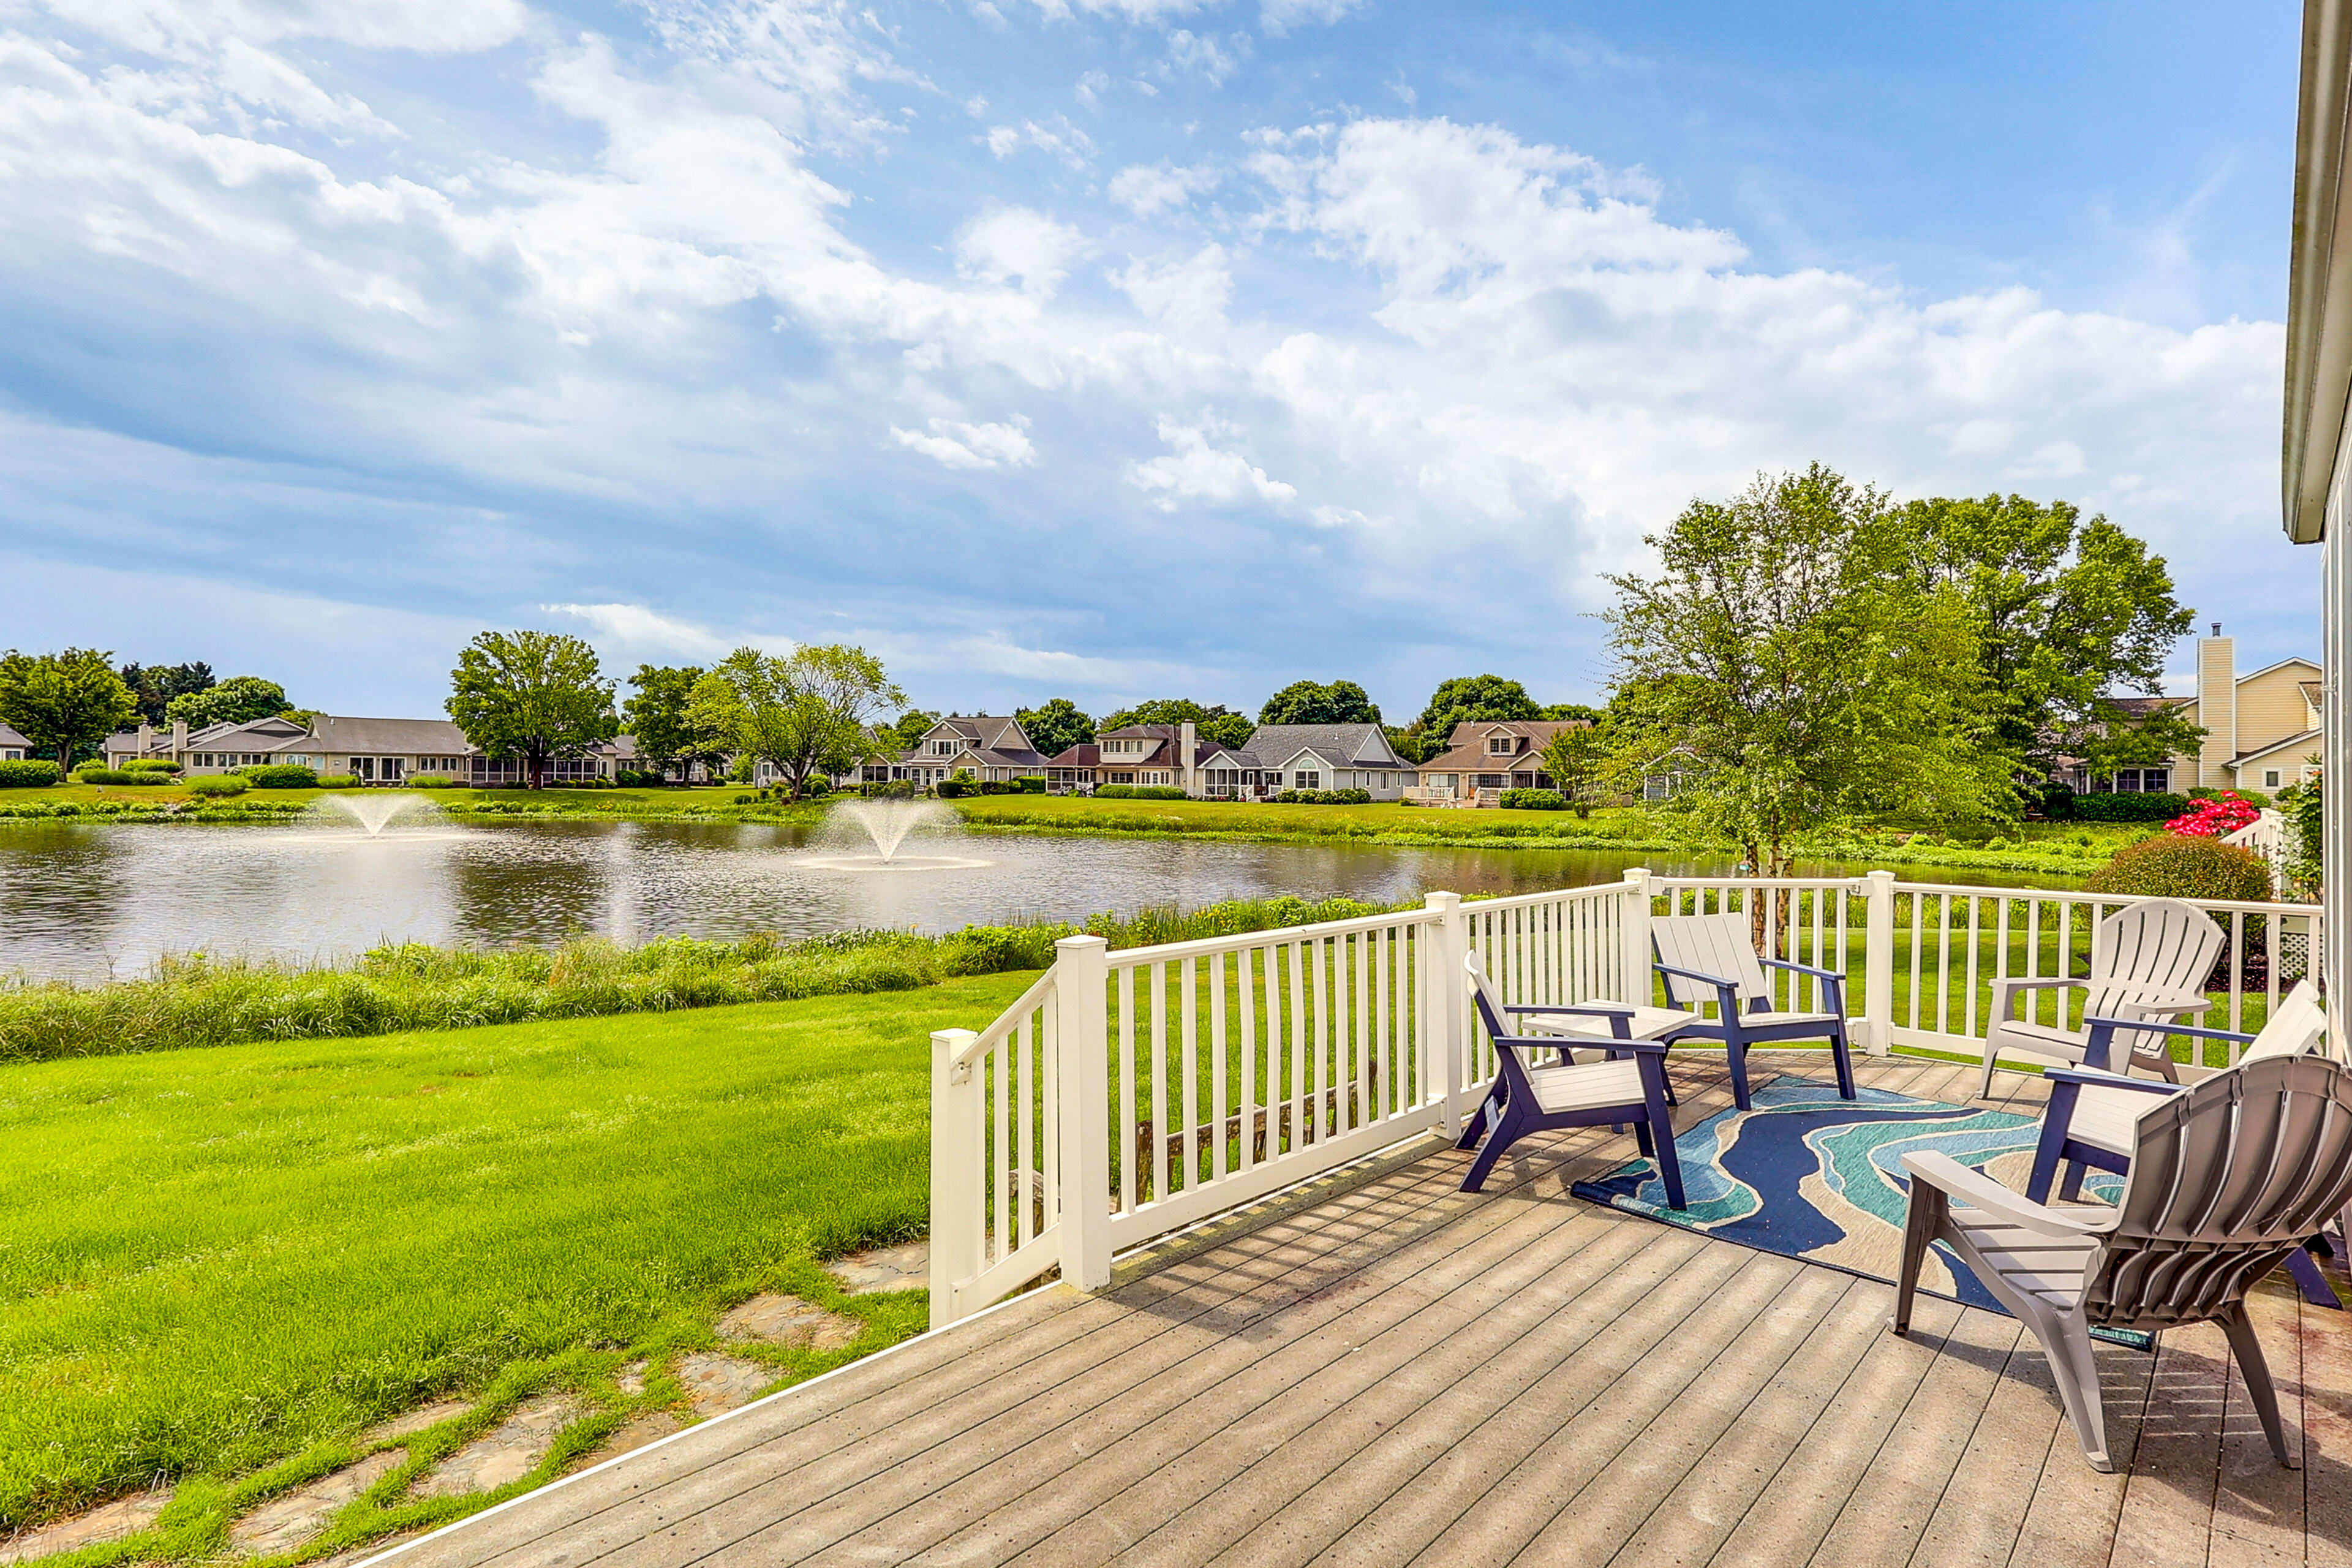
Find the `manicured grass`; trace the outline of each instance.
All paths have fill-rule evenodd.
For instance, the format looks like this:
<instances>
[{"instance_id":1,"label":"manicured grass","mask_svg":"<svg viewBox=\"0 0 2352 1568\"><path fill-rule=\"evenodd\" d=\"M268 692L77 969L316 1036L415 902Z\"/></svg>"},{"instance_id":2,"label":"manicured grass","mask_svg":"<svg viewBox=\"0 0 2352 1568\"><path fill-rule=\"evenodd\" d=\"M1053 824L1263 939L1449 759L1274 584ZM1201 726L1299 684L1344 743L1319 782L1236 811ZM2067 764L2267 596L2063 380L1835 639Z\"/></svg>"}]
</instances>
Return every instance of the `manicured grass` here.
<instances>
[{"instance_id":1,"label":"manicured grass","mask_svg":"<svg viewBox=\"0 0 2352 1568\"><path fill-rule=\"evenodd\" d=\"M0 1523L16 1524L173 1478L181 1494L147 1550L207 1553L232 1512L274 1480L330 1467L366 1425L450 1391L488 1394L489 1413L537 1388L567 1384L616 1422L632 1407L609 1382L624 1362L707 1343L716 1313L760 1289L784 1289L868 1318L867 1336L846 1352L770 1352L785 1373L807 1374L919 1330L921 1294L842 1300L814 1263L827 1255L922 1234L928 1212L928 1033L984 1024L1034 977L1003 973L918 991L653 1015L16 1065L0 1103L0 1163L8 1200L0 1279ZM462 1511L455 1503L370 1505L335 1540ZM660 1378L637 1405L678 1395Z\"/></svg>"}]
</instances>

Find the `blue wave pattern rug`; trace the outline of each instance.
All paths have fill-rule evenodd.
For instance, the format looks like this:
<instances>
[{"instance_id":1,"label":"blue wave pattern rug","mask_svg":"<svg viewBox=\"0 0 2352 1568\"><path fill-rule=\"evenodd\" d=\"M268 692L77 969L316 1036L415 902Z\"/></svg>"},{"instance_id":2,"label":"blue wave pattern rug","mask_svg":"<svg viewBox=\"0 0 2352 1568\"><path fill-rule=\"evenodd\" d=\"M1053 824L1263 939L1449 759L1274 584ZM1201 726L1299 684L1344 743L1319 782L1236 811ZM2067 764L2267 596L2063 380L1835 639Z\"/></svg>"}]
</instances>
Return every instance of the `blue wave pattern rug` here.
<instances>
[{"instance_id":1,"label":"blue wave pattern rug","mask_svg":"<svg viewBox=\"0 0 2352 1568\"><path fill-rule=\"evenodd\" d=\"M1689 1204L1682 1212L1670 1208L1651 1161L1636 1157L1600 1180L1577 1183L1570 1191L1581 1199L1752 1247L1890 1282L1898 1272L1908 1185L1901 1157L1911 1151L1935 1150L2021 1192L2035 1148L2037 1121L2016 1113L1957 1105L1862 1087L1857 1101L1841 1100L1832 1085L1785 1074L1754 1092L1751 1110L1727 1110L1679 1134L1675 1141ZM1990 1292L1938 1243L1922 1272L1921 1289L1971 1306L2005 1312ZM2111 1204L2121 1195L2121 1177L2093 1172L2084 1196ZM2152 1337L2138 1332L2095 1331L2100 1337L2146 1349Z\"/></svg>"}]
</instances>

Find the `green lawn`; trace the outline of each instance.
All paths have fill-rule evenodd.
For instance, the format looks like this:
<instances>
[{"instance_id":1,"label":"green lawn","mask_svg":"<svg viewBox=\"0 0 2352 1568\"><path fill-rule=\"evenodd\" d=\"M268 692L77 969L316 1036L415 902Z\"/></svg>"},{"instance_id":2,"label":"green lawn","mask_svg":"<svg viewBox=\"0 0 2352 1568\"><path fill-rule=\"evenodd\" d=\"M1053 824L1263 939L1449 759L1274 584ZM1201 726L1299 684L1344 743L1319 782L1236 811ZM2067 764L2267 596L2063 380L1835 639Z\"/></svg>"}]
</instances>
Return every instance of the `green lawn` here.
<instances>
[{"instance_id":1,"label":"green lawn","mask_svg":"<svg viewBox=\"0 0 2352 1568\"><path fill-rule=\"evenodd\" d=\"M0 1523L16 1524L175 1477L179 1499L135 1553L204 1554L217 1550L226 1520L261 1492L347 1460L352 1434L448 1390L486 1396L472 1420L435 1437L317 1546L449 1517L490 1499L377 1506L416 1469L530 1391L571 1385L614 1423L680 1393L659 1371L665 1352L708 1343L715 1314L760 1289L784 1289L868 1318L869 1332L849 1352L767 1352L784 1373L809 1374L921 1329L920 1293L843 1302L815 1261L861 1245L919 1236L928 1223L928 1033L938 1026L981 1026L1034 977L1013 973L901 993L349 1039L273 1043L7 1067L0 1131L8 1215L0 1258ZM643 1355L656 1358L656 1382L635 1402L614 1392L613 1371Z\"/></svg>"}]
</instances>

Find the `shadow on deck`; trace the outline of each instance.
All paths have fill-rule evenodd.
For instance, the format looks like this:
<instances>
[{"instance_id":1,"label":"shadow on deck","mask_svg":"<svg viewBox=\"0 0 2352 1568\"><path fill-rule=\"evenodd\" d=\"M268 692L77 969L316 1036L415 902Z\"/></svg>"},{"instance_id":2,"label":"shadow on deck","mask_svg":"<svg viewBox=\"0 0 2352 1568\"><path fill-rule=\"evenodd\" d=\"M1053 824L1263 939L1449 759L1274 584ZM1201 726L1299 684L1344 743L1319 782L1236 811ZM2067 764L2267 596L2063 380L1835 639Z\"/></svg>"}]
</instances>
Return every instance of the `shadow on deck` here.
<instances>
[{"instance_id":1,"label":"shadow on deck","mask_svg":"<svg viewBox=\"0 0 2352 1568\"><path fill-rule=\"evenodd\" d=\"M2102 1347L2111 1442L2129 1468L2104 1477L2084 1465L2038 1349L2011 1319L1923 1297L1911 1340L1887 1333L1892 1287L1602 1210L1568 1196L1569 1184L1628 1157L1630 1140L1583 1131L1527 1141L1476 1197L1454 1190L1469 1156L1443 1152L1168 1260L1097 1299L1056 1285L414 1543L393 1556L395 1566L935 1562L945 1563L1571 1563L2102 1564L2352 1562L2352 1320L2307 1306L2276 1276L2252 1305L2305 1467L2290 1472L2272 1461L2218 1329L2169 1331L2155 1354ZM1928 1098L1966 1100L1976 1069L1899 1058L1856 1063L1867 1084ZM1676 1062L1684 1127L1728 1102L1718 1058ZM2032 1110L2042 1079L2003 1074L2018 1110ZM1819 1057L1772 1058L1798 1073L1824 1070Z\"/></svg>"}]
</instances>

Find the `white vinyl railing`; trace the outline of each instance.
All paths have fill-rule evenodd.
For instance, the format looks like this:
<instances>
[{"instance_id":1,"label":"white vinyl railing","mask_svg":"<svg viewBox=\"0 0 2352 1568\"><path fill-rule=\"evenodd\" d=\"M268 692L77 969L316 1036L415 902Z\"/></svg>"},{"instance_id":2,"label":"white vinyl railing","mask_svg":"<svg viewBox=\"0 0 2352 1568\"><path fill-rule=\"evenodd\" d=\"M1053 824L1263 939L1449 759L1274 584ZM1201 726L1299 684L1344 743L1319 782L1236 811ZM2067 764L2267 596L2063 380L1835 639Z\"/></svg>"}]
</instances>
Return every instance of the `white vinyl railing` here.
<instances>
[{"instance_id":1,"label":"white vinyl railing","mask_svg":"<svg viewBox=\"0 0 2352 1568\"><path fill-rule=\"evenodd\" d=\"M1618 883L1469 902L1436 892L1418 910L1116 952L1096 936L1064 939L1053 968L986 1029L933 1035L931 1320L936 1326L970 1315L1053 1269L1085 1289L1108 1284L1112 1255L1420 1134L1454 1131L1494 1076L1494 1048L1471 1018L1462 956L1475 951L1508 1002L1663 1001L1653 978L1649 921L1668 914L1750 911L1769 953L1843 975L1852 1039L1865 1050L1923 1049L1979 1057L1996 980L2089 973L2098 921L2134 900L2084 893L1903 883L1883 869L1857 879L1664 879L1636 868ZM2200 901L2231 938L2203 1025L2252 1029L2294 978L2316 971L2320 916L2316 906ZM1779 1006L1817 1011L1827 1001L1819 979L1775 971ZM2080 991L2027 994L2042 1022L2077 1022ZM2235 1058L2216 1043L2203 1059Z\"/></svg>"}]
</instances>

